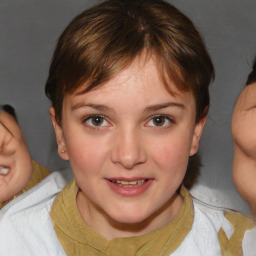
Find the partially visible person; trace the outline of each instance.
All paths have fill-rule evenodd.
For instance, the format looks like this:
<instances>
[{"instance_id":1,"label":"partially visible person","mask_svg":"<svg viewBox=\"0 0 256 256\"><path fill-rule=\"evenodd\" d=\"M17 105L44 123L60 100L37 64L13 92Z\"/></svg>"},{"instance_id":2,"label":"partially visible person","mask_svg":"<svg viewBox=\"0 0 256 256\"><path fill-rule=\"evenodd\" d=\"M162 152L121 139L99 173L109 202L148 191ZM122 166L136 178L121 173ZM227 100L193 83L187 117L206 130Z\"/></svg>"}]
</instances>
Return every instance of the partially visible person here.
<instances>
[{"instance_id":1,"label":"partially visible person","mask_svg":"<svg viewBox=\"0 0 256 256\"><path fill-rule=\"evenodd\" d=\"M249 75L247 80L246 85L241 92L236 102L234 109L232 120L232 132L234 149L233 170L233 177L234 183L237 189L240 194L248 203L251 209L252 214L256 219L256 59L255 57L252 70Z\"/></svg>"},{"instance_id":2,"label":"partially visible person","mask_svg":"<svg viewBox=\"0 0 256 256\"><path fill-rule=\"evenodd\" d=\"M15 198L31 188L37 184L43 179L51 173L51 171L35 162L31 158L16 117L15 110L9 105L0 106L0 209Z\"/></svg>"}]
</instances>

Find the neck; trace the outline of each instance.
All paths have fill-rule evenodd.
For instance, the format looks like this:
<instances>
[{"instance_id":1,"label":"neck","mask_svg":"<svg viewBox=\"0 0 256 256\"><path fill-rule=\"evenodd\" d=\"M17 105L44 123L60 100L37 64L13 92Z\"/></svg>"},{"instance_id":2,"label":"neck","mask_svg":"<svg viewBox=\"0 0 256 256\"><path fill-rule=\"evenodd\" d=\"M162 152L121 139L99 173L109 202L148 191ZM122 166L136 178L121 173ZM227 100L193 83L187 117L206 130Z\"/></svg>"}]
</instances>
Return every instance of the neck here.
<instances>
[{"instance_id":1,"label":"neck","mask_svg":"<svg viewBox=\"0 0 256 256\"><path fill-rule=\"evenodd\" d=\"M77 205L81 216L84 222L92 228L99 232L100 234L108 240L111 240L115 238L127 237L144 235L167 224L172 221L178 213L181 208L183 203L183 199L180 194L176 194L164 205L153 214L140 223L121 223L113 219L95 205L94 206L85 195L79 190L77 197Z\"/></svg>"}]
</instances>

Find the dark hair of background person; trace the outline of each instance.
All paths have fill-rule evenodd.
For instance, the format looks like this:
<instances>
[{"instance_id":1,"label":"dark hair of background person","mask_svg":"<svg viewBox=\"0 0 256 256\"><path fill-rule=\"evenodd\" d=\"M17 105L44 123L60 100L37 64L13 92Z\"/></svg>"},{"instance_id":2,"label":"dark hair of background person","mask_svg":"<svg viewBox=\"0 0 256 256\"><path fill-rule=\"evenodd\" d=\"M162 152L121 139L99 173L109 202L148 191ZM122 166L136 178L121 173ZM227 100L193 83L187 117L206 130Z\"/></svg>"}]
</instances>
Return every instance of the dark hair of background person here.
<instances>
[{"instance_id":1,"label":"dark hair of background person","mask_svg":"<svg viewBox=\"0 0 256 256\"><path fill-rule=\"evenodd\" d=\"M13 116L13 117L16 121L17 122L18 122L15 110L11 105L7 104L3 105L0 105L0 111L2 110L6 112L12 116Z\"/></svg>"},{"instance_id":2,"label":"dark hair of background person","mask_svg":"<svg viewBox=\"0 0 256 256\"><path fill-rule=\"evenodd\" d=\"M256 82L256 56L253 63L252 71L249 73L246 83L246 85L249 85L255 82Z\"/></svg>"}]
</instances>

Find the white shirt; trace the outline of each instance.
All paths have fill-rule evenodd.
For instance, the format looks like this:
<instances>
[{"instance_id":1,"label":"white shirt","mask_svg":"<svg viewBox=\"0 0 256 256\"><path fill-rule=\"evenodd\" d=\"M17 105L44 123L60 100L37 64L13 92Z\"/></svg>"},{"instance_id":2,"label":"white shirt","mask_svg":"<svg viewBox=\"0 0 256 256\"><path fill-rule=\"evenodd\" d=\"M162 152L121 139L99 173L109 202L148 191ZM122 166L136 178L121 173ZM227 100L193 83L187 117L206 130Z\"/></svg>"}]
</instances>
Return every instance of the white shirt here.
<instances>
[{"instance_id":1,"label":"white shirt","mask_svg":"<svg viewBox=\"0 0 256 256\"><path fill-rule=\"evenodd\" d=\"M0 256L62 256L66 255L61 245L56 236L49 213L53 202L58 192L66 185L66 181L60 173L54 172L36 186L11 202L0 211ZM194 200L194 220L192 228L180 246L171 256L216 256L221 255L219 243L217 235L221 226L229 239L233 232L233 227L225 217L222 210L210 207ZM246 231L243 242L243 248L244 256L256 256L256 228Z\"/></svg>"}]
</instances>

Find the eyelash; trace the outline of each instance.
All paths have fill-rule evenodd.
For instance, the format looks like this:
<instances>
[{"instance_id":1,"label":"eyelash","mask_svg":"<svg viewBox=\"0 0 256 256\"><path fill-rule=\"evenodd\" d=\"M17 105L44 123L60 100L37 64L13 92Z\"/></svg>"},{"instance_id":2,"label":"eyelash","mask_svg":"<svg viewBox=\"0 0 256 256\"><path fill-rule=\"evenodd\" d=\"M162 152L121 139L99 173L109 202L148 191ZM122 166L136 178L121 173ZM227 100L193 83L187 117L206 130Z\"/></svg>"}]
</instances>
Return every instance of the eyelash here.
<instances>
[{"instance_id":1,"label":"eyelash","mask_svg":"<svg viewBox=\"0 0 256 256\"><path fill-rule=\"evenodd\" d=\"M91 115L87 116L87 117L83 119L83 124L87 124L86 126L93 129L101 129L103 126L103 128L105 127L109 127L112 125L107 121L106 117L105 117L101 115ZM98 125L88 124L89 120L90 121L92 122L93 118L98 118L102 119L103 124L105 122L109 123L107 124L109 125L100 126L102 125L96 126Z\"/></svg>"},{"instance_id":2,"label":"eyelash","mask_svg":"<svg viewBox=\"0 0 256 256\"><path fill-rule=\"evenodd\" d=\"M110 127L111 125L105 116L99 115L90 115L83 119L83 124L92 129L101 129L106 127ZM149 122L148 120L145 126L148 127L152 127L155 129L159 129L175 123L174 119L172 117L164 115L155 115L151 117L150 116ZM154 125L149 125L150 122L154 122L154 120L156 121L157 118L164 118L164 123L161 125L156 125L158 124L154 123ZM98 125L92 124L94 123L89 124L89 122L92 122L93 118L99 118L103 122ZM101 124L105 122L107 122L107 124L103 125ZM169 122L169 124L166 124L166 122Z\"/></svg>"},{"instance_id":3,"label":"eyelash","mask_svg":"<svg viewBox=\"0 0 256 256\"><path fill-rule=\"evenodd\" d=\"M151 126L149 127L153 127L157 129L157 128L161 129L159 128L165 128L165 127L175 123L173 118L169 116L163 115L154 115L156 116L152 116L148 122L147 123L147 124L151 122L151 121L154 122L154 119L159 118L164 118L164 124L159 126L158 125L154 125L150 126L151 125L146 125L146 127ZM169 122L167 125L166 122Z\"/></svg>"}]
</instances>

